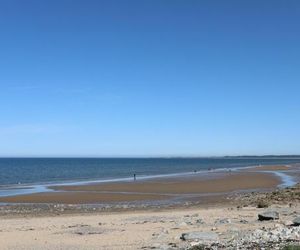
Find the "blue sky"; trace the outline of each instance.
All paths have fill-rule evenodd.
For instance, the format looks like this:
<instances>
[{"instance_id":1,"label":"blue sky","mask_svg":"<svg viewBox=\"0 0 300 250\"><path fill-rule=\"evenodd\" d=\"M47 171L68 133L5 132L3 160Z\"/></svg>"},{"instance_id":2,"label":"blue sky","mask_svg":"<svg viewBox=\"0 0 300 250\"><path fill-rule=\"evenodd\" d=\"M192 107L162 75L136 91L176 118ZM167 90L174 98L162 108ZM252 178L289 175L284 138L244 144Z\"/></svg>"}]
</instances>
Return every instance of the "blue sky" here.
<instances>
[{"instance_id":1,"label":"blue sky","mask_svg":"<svg viewBox=\"0 0 300 250\"><path fill-rule=\"evenodd\" d=\"M299 154L300 144L299 122L300 116L300 1L255 1L193 1L162 0L158 1L143 0L131 1L83 1L69 0L29 1L1 0L0 8L0 156L200 156L254 154Z\"/></svg>"}]
</instances>

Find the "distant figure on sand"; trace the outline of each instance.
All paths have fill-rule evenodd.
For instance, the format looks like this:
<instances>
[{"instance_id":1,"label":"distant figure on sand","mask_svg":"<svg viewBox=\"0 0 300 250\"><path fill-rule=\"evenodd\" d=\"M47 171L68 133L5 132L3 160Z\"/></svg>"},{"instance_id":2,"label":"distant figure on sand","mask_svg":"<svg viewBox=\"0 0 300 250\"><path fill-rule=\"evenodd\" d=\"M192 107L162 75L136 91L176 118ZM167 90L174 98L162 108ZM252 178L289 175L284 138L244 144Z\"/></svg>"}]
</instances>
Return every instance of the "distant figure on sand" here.
<instances>
[{"instance_id":1,"label":"distant figure on sand","mask_svg":"<svg viewBox=\"0 0 300 250\"><path fill-rule=\"evenodd\" d=\"M134 172L133 178L134 176L134 181L136 181L136 174Z\"/></svg>"}]
</instances>

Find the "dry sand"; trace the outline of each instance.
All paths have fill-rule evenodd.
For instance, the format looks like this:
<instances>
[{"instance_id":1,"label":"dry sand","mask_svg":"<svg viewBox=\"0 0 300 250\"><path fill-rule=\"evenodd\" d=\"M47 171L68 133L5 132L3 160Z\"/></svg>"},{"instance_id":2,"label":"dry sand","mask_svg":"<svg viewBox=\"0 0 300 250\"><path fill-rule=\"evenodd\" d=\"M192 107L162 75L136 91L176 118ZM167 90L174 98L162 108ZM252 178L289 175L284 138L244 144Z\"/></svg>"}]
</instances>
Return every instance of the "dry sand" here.
<instances>
[{"instance_id":1,"label":"dry sand","mask_svg":"<svg viewBox=\"0 0 300 250\"><path fill-rule=\"evenodd\" d=\"M267 227L274 227L274 225L291 219L290 217L282 215L280 221L262 223L257 220L257 213L263 210L252 207L247 207L242 209L238 209L229 207L217 207L206 209L201 208L193 209L172 210L156 212L143 212L115 213L94 215L66 215L54 217L46 217L38 218L34 217L1 219L0 228L0 241L2 250L36 249L50 249L48 250L65 249L71 250L80 249L152 249L164 249L163 247L172 245L178 247L183 247L187 249L187 242L182 241L180 237L182 233L197 231L204 232L215 232L225 239L232 237L238 232L248 232L256 228ZM215 222L221 219L226 219L229 223L221 223ZM287 209L283 205L280 209ZM244 219L247 223L241 223ZM294 210L299 209L295 207Z\"/></svg>"}]
</instances>

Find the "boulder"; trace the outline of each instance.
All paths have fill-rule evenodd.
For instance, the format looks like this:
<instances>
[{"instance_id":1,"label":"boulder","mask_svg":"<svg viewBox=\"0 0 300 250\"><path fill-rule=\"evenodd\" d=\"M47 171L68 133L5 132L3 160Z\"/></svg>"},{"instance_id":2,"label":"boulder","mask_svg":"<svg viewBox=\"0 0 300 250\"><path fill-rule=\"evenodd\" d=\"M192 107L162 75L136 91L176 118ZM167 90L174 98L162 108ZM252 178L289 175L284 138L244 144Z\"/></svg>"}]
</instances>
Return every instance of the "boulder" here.
<instances>
[{"instance_id":1,"label":"boulder","mask_svg":"<svg viewBox=\"0 0 300 250\"><path fill-rule=\"evenodd\" d=\"M296 217L293 221L293 225L296 226L300 226L300 217Z\"/></svg>"},{"instance_id":2,"label":"boulder","mask_svg":"<svg viewBox=\"0 0 300 250\"><path fill-rule=\"evenodd\" d=\"M258 214L258 218L260 221L269 220L275 220L279 219L279 213L275 211L265 211L267 212L260 213Z\"/></svg>"}]
</instances>

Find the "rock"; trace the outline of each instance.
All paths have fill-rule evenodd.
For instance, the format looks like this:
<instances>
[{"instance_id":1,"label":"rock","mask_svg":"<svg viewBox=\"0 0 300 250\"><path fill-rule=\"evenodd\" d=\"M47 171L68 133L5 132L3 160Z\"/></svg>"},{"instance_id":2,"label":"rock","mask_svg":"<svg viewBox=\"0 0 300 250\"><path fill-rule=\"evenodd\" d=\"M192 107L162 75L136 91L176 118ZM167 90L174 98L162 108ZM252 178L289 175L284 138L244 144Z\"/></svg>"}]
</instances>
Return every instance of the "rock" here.
<instances>
[{"instance_id":1,"label":"rock","mask_svg":"<svg viewBox=\"0 0 300 250\"><path fill-rule=\"evenodd\" d=\"M72 232L75 234L80 235L90 235L103 234L104 232L105 231L98 228L86 227L82 227L84 228L81 228Z\"/></svg>"},{"instance_id":2,"label":"rock","mask_svg":"<svg viewBox=\"0 0 300 250\"><path fill-rule=\"evenodd\" d=\"M188 233L183 233L180 238L185 241L190 241L207 242L213 242L218 241L219 238L217 234L213 232L190 232Z\"/></svg>"},{"instance_id":3,"label":"rock","mask_svg":"<svg viewBox=\"0 0 300 250\"><path fill-rule=\"evenodd\" d=\"M216 249L214 248L208 248L203 244L196 244L198 245L194 245L192 246L191 244L191 248L187 249L190 250L197 250L212 249Z\"/></svg>"},{"instance_id":4,"label":"rock","mask_svg":"<svg viewBox=\"0 0 300 250\"><path fill-rule=\"evenodd\" d=\"M170 245L168 246L175 248L177 247L177 244L172 242L167 244Z\"/></svg>"},{"instance_id":5,"label":"rock","mask_svg":"<svg viewBox=\"0 0 300 250\"><path fill-rule=\"evenodd\" d=\"M231 220L227 218L223 219L219 219L215 221L215 224L230 224L231 222Z\"/></svg>"},{"instance_id":6,"label":"rock","mask_svg":"<svg viewBox=\"0 0 300 250\"><path fill-rule=\"evenodd\" d=\"M275 211L265 211L267 212L260 213L258 214L258 218L260 221L269 220L275 220L279 219L279 213Z\"/></svg>"},{"instance_id":7,"label":"rock","mask_svg":"<svg viewBox=\"0 0 300 250\"><path fill-rule=\"evenodd\" d=\"M287 222L286 220L283 224L286 226L295 226L297 225L293 225L295 224L291 221L289 219Z\"/></svg>"},{"instance_id":8,"label":"rock","mask_svg":"<svg viewBox=\"0 0 300 250\"><path fill-rule=\"evenodd\" d=\"M293 222L293 226L300 226L300 217L296 217L292 222Z\"/></svg>"},{"instance_id":9,"label":"rock","mask_svg":"<svg viewBox=\"0 0 300 250\"><path fill-rule=\"evenodd\" d=\"M260 200L259 202L258 200L257 207L258 208L267 208L269 206L268 202L267 202L264 200Z\"/></svg>"},{"instance_id":10,"label":"rock","mask_svg":"<svg viewBox=\"0 0 300 250\"><path fill-rule=\"evenodd\" d=\"M184 227L187 226L187 223L185 222L181 222L177 225L180 227Z\"/></svg>"},{"instance_id":11,"label":"rock","mask_svg":"<svg viewBox=\"0 0 300 250\"><path fill-rule=\"evenodd\" d=\"M155 243L149 248L153 249L168 250L174 248L171 246L165 244Z\"/></svg>"},{"instance_id":12,"label":"rock","mask_svg":"<svg viewBox=\"0 0 300 250\"><path fill-rule=\"evenodd\" d=\"M254 243L263 244L267 243L269 244L267 248L265 249L272 249L271 247L275 247L275 243L283 244L290 241L299 241L300 231L300 227L296 227L290 228L291 227L286 227L283 225L278 225L278 227L272 228L268 228L258 229L254 231L250 234L248 234L242 239L243 243L243 244ZM282 248L272 248L275 249L284 249ZM253 248L256 249L258 248Z\"/></svg>"},{"instance_id":13,"label":"rock","mask_svg":"<svg viewBox=\"0 0 300 250\"><path fill-rule=\"evenodd\" d=\"M191 243L190 241L190 246L194 247L192 246L198 246L199 244L199 242L195 241L197 242L192 241Z\"/></svg>"},{"instance_id":14,"label":"rock","mask_svg":"<svg viewBox=\"0 0 300 250\"><path fill-rule=\"evenodd\" d=\"M187 218L183 220L185 221L184 222L188 225L193 225L194 224L192 218Z\"/></svg>"},{"instance_id":15,"label":"rock","mask_svg":"<svg viewBox=\"0 0 300 250\"><path fill-rule=\"evenodd\" d=\"M205 224L205 223L202 219L198 219L194 222L197 224Z\"/></svg>"}]
</instances>

